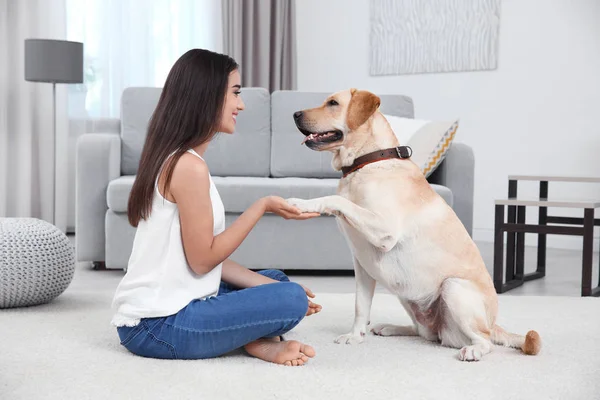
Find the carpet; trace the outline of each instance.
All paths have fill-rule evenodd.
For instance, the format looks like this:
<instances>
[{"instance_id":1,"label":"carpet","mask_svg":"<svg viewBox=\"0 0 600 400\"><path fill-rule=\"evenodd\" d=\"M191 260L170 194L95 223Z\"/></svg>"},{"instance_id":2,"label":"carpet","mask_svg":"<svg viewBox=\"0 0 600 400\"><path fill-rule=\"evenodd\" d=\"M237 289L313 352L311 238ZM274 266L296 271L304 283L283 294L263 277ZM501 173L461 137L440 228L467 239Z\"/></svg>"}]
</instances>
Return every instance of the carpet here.
<instances>
[{"instance_id":1,"label":"carpet","mask_svg":"<svg viewBox=\"0 0 600 400\"><path fill-rule=\"evenodd\" d=\"M584 399L600 398L600 300L593 298L500 296L500 323L507 330L523 334L530 329L538 330L543 340L542 352L536 356L527 356L514 349L497 347L479 363L465 363L457 360L457 350L442 347L418 338L397 337L385 338L368 335L364 343L357 346L333 344L334 337L348 331L352 323L354 308L354 294L316 294L324 310L319 314L306 319L286 337L314 345L318 355L304 367L289 368L263 362L237 351L217 359L190 361L153 360L135 356L119 345L116 332L109 324L112 291L76 288L70 288L50 304L34 307L0 311L0 399L145 399L162 398L185 399L354 399ZM393 295L377 293L374 300L372 322L408 323L409 319Z\"/></svg>"}]
</instances>

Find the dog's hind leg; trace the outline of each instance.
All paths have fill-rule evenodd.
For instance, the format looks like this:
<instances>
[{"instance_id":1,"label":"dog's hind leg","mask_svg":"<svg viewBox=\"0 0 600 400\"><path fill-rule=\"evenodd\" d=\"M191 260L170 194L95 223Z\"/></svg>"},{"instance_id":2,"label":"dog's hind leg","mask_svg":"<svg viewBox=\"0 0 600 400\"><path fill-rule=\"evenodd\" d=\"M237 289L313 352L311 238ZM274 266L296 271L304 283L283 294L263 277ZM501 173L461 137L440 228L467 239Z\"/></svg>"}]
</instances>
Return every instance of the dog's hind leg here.
<instances>
[{"instance_id":1,"label":"dog's hind leg","mask_svg":"<svg viewBox=\"0 0 600 400\"><path fill-rule=\"evenodd\" d=\"M482 293L470 281L457 278L448 278L442 285L442 300L445 304L440 338L443 345L460 349L458 356L461 361L478 361L492 350L492 343L490 339L491 330L489 326L488 318Z\"/></svg>"},{"instance_id":2,"label":"dog's hind leg","mask_svg":"<svg viewBox=\"0 0 600 400\"><path fill-rule=\"evenodd\" d=\"M371 330L372 333L379 336L418 336L417 332L414 325L408 326L404 326L388 324L379 324L374 326Z\"/></svg>"},{"instance_id":3,"label":"dog's hind leg","mask_svg":"<svg viewBox=\"0 0 600 400\"><path fill-rule=\"evenodd\" d=\"M404 326L387 324L381 324L377 325L371 330L375 335L384 336L420 336L429 341L438 341L439 339L438 335L427 327L417 321L413 310L409 302L403 299L399 299L407 313L413 321L413 325Z\"/></svg>"}]
</instances>

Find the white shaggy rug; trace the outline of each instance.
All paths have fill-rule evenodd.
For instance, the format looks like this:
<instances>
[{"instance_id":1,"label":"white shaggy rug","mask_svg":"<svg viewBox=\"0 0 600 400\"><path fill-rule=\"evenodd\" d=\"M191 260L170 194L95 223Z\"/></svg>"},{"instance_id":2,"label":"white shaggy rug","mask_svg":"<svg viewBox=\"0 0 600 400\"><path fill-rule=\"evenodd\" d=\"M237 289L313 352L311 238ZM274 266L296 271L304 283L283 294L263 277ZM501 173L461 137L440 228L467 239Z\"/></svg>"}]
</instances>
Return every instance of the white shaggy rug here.
<instances>
[{"instance_id":1,"label":"white shaggy rug","mask_svg":"<svg viewBox=\"0 0 600 400\"><path fill-rule=\"evenodd\" d=\"M0 310L0 399L151 399L155 398L190 399L501 399L600 399L600 299L589 298L500 296L500 324L508 330L524 334L529 329L537 329L543 340L542 352L537 356L524 356L517 350L497 347L479 363L466 363L456 360L457 350L440 347L418 338L384 338L368 335L364 344L354 346L333 344L334 337L347 331L353 322L354 294L318 294L317 299L323 306L323 313L306 319L286 338L304 341L315 346L318 355L304 367L289 368L263 362L239 352L213 360L185 361L165 361L135 357L119 345L116 332L109 324L111 291L70 289L50 304L26 309ZM395 298L386 294L375 294L372 322L408 323L409 319Z\"/></svg>"}]
</instances>

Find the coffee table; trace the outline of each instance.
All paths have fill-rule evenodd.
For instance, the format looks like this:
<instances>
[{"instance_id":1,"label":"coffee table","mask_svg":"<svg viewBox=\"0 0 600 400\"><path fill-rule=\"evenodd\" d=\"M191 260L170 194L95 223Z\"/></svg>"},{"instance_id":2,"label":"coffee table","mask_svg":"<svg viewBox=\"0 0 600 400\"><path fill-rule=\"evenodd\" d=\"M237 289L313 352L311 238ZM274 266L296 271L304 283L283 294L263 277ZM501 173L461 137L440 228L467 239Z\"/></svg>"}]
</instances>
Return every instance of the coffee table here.
<instances>
[{"instance_id":1,"label":"coffee table","mask_svg":"<svg viewBox=\"0 0 600 400\"><path fill-rule=\"evenodd\" d=\"M559 199L548 199L548 182L600 183L600 177L537 176L525 175L509 175L508 198L495 200L495 211L494 260L493 275L494 285L497 293L503 293L520 286L529 281L542 278L546 275L546 239L548 234L583 236L583 246L581 296L600 296L600 277L596 288L592 290L592 270L594 226L600 226L600 219L594 219L595 209L600 208L600 199L583 200ZM525 233L538 233L537 260L536 272L524 274L524 259ZM517 181L539 181L539 197L531 199L517 198ZM583 210L583 218L548 216L548 207L557 208L574 208ZM538 207L538 224L526 224L526 207ZM505 283L503 279L504 265L504 233L507 233ZM505 211L508 207L507 221L505 223Z\"/></svg>"}]
</instances>

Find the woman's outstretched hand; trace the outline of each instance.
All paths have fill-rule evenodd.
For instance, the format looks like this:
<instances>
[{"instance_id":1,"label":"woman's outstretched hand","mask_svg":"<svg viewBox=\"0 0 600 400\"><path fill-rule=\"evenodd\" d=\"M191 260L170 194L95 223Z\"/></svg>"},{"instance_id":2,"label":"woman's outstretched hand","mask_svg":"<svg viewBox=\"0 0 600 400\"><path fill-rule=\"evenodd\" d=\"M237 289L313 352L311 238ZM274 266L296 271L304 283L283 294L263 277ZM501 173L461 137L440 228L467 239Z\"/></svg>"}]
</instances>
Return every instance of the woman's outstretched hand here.
<instances>
[{"instance_id":1,"label":"woman's outstretched hand","mask_svg":"<svg viewBox=\"0 0 600 400\"><path fill-rule=\"evenodd\" d=\"M318 213L304 213L299 209L289 204L282 198L278 196L269 196L262 199L264 202L266 212L274 213L286 219L304 220L316 217L321 215Z\"/></svg>"},{"instance_id":2,"label":"woman's outstretched hand","mask_svg":"<svg viewBox=\"0 0 600 400\"><path fill-rule=\"evenodd\" d=\"M314 303L310 300L308 300L308 309L306 315L307 316L309 316L317 313L321 311L322 310L322 306L318 304ZM314 293L308 288L303 285L300 285L305 291L308 297L313 298L315 297Z\"/></svg>"}]
</instances>

